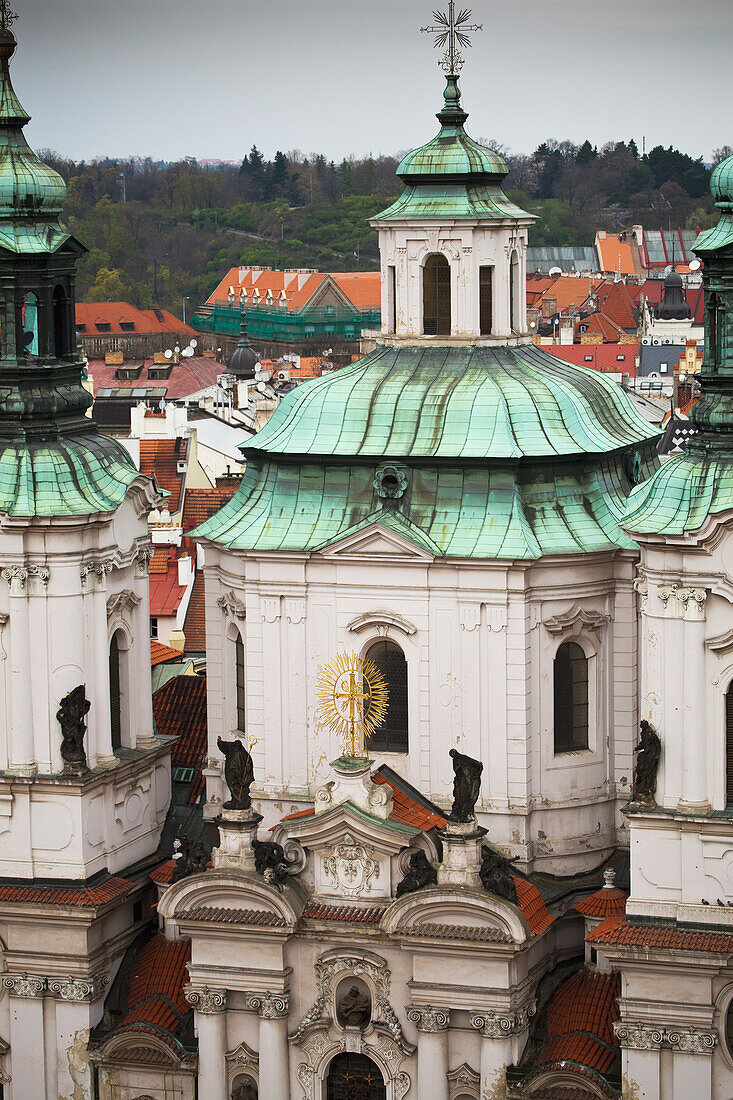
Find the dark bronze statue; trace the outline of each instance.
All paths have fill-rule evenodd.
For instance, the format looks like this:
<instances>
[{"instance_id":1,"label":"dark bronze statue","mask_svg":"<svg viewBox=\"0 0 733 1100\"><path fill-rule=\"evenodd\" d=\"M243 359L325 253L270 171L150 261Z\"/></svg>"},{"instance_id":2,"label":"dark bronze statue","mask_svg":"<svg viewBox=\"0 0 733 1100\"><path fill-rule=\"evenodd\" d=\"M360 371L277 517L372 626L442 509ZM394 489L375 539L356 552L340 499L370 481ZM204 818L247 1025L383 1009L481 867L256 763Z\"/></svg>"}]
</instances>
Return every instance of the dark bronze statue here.
<instances>
[{"instance_id":1,"label":"dark bronze statue","mask_svg":"<svg viewBox=\"0 0 733 1100\"><path fill-rule=\"evenodd\" d=\"M252 757L241 740L224 741L219 737L216 743L225 757L224 774L225 780L230 792L230 800L223 804L223 809L234 810L246 810L251 809L250 789L254 780L254 775Z\"/></svg>"},{"instance_id":2,"label":"dark bronze statue","mask_svg":"<svg viewBox=\"0 0 733 1100\"><path fill-rule=\"evenodd\" d=\"M88 769L84 740L86 729L85 717L91 705L85 696L85 685L79 685L71 691L62 699L56 716L62 730L61 756L65 763L65 771L80 773Z\"/></svg>"},{"instance_id":3,"label":"dark bronze statue","mask_svg":"<svg viewBox=\"0 0 733 1100\"><path fill-rule=\"evenodd\" d=\"M282 846L276 842L266 841L260 841L256 837L252 841L252 847L255 857L255 870L264 877L265 881L280 888L285 880L288 870L288 863Z\"/></svg>"},{"instance_id":4,"label":"dark bronze statue","mask_svg":"<svg viewBox=\"0 0 733 1100\"><path fill-rule=\"evenodd\" d=\"M416 891L425 886L437 884L437 871L429 861L425 852L421 848L412 852L409 862L409 866L404 876L397 886L396 893L397 897Z\"/></svg>"},{"instance_id":5,"label":"dark bronze statue","mask_svg":"<svg viewBox=\"0 0 733 1100\"><path fill-rule=\"evenodd\" d=\"M461 753L455 749L450 749L450 755L453 761L454 776L453 793L453 804L450 816L450 821L467 823L475 820L474 808L479 796L483 766L481 762Z\"/></svg>"},{"instance_id":6,"label":"dark bronze statue","mask_svg":"<svg viewBox=\"0 0 733 1100\"><path fill-rule=\"evenodd\" d=\"M173 883L187 876L200 873L206 870L210 859L209 854L203 844L192 840L187 835L182 834L177 839L174 845L180 853L177 858L173 876Z\"/></svg>"},{"instance_id":7,"label":"dark bronze statue","mask_svg":"<svg viewBox=\"0 0 733 1100\"><path fill-rule=\"evenodd\" d=\"M369 996L363 992L357 984L351 986L348 992L342 997L337 1006L337 1016L339 1021L343 1026L358 1027L364 1027L368 1024L371 1017L371 1002Z\"/></svg>"},{"instance_id":8,"label":"dark bronze statue","mask_svg":"<svg viewBox=\"0 0 733 1100\"><path fill-rule=\"evenodd\" d=\"M661 741L655 730L648 721L642 720L640 724L640 740L634 751L637 755L631 797L631 802L640 802L655 803L656 782L657 770L661 753Z\"/></svg>"},{"instance_id":9,"label":"dark bronze statue","mask_svg":"<svg viewBox=\"0 0 733 1100\"><path fill-rule=\"evenodd\" d=\"M516 887L512 873L511 861L498 853L485 843L482 847L482 860L479 874L484 889L517 905L517 896Z\"/></svg>"}]
</instances>

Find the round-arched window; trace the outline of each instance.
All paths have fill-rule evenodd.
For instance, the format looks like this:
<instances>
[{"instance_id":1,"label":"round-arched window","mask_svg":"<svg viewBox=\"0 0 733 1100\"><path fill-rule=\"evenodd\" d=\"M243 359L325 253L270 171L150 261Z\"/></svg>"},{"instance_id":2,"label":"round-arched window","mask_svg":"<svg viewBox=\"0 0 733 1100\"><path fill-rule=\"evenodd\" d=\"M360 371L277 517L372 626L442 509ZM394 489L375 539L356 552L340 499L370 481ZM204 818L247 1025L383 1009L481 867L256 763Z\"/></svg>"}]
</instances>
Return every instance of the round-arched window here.
<instances>
[{"instance_id":1,"label":"round-arched window","mask_svg":"<svg viewBox=\"0 0 733 1100\"><path fill-rule=\"evenodd\" d=\"M388 703L386 720L369 739L368 747L377 751L403 753L409 752L408 727L407 664L402 649L394 641L385 639L375 642L368 650L366 655L378 668L386 681L388 692Z\"/></svg>"},{"instance_id":2,"label":"round-arched window","mask_svg":"<svg viewBox=\"0 0 733 1100\"><path fill-rule=\"evenodd\" d=\"M425 335L451 335L451 299L450 266L446 258L439 254L431 254L426 260L423 271L423 331Z\"/></svg>"},{"instance_id":3,"label":"round-arched window","mask_svg":"<svg viewBox=\"0 0 733 1100\"><path fill-rule=\"evenodd\" d=\"M555 754L588 748L588 660L581 646L574 642L565 642L558 648L554 662L554 750Z\"/></svg>"},{"instance_id":4,"label":"round-arched window","mask_svg":"<svg viewBox=\"0 0 733 1100\"><path fill-rule=\"evenodd\" d=\"M327 1080L326 1100L386 1100L386 1089L382 1074L377 1064L363 1054L345 1052L337 1055L330 1064Z\"/></svg>"}]
</instances>

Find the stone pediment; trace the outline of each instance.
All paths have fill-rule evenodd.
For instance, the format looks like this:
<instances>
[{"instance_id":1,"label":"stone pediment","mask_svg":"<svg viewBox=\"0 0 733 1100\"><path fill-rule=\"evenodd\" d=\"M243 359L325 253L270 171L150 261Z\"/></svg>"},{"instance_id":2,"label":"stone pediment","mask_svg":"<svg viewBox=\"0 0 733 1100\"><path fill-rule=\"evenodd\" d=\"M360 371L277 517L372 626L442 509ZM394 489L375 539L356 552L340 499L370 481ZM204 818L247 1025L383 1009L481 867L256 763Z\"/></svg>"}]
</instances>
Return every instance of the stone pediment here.
<instances>
[{"instance_id":1,"label":"stone pediment","mask_svg":"<svg viewBox=\"0 0 733 1100\"><path fill-rule=\"evenodd\" d=\"M282 845L289 859L301 862L304 879L317 896L341 901L390 899L399 880L404 872L399 857L400 853L421 830L398 822L376 818L346 802L339 804L324 812L281 822L272 833L273 839Z\"/></svg>"},{"instance_id":2,"label":"stone pediment","mask_svg":"<svg viewBox=\"0 0 733 1100\"><path fill-rule=\"evenodd\" d=\"M360 560L380 560L389 559L408 562L431 562L440 551L427 535L401 516L384 511L372 517L371 521L363 523L341 535L337 540L320 548L318 552L325 558L350 558Z\"/></svg>"},{"instance_id":3,"label":"stone pediment","mask_svg":"<svg viewBox=\"0 0 733 1100\"><path fill-rule=\"evenodd\" d=\"M193 923L205 925L225 925L232 928L252 929L282 935L292 932L298 923L306 898L290 881L280 891L257 876L229 869L222 871L211 870L184 878L167 889L159 901L158 911L161 916L177 925Z\"/></svg>"},{"instance_id":4,"label":"stone pediment","mask_svg":"<svg viewBox=\"0 0 733 1100\"><path fill-rule=\"evenodd\" d=\"M441 885L425 888L397 899L389 908L381 920L381 929L389 934L426 941L447 941L489 943L509 948L525 942L532 935L526 920L518 908L495 895L454 886Z\"/></svg>"}]
</instances>

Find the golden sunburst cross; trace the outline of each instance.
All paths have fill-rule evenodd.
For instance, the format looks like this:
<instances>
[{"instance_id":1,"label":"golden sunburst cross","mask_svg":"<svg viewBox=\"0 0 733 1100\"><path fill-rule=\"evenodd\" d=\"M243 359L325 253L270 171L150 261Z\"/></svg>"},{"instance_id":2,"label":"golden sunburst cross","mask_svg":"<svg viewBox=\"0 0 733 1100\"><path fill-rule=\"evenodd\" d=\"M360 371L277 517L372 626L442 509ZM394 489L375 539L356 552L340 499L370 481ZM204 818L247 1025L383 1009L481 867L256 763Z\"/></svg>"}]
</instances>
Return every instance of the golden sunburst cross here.
<instances>
[{"instance_id":1,"label":"golden sunburst cross","mask_svg":"<svg viewBox=\"0 0 733 1100\"><path fill-rule=\"evenodd\" d=\"M344 755L355 758L364 758L368 737L384 722L387 713L388 689L382 673L372 661L356 652L338 654L320 670L317 690L318 712L321 723L344 740Z\"/></svg>"},{"instance_id":2,"label":"golden sunburst cross","mask_svg":"<svg viewBox=\"0 0 733 1100\"><path fill-rule=\"evenodd\" d=\"M472 13L470 9L461 9L456 15L455 8L455 0L449 0L448 13L432 11L438 25L430 27L422 27L420 31L435 35L434 48L448 47L438 64L450 75L457 75L465 62L458 47L468 48L472 45L467 33L483 30L482 25L468 23Z\"/></svg>"}]
</instances>

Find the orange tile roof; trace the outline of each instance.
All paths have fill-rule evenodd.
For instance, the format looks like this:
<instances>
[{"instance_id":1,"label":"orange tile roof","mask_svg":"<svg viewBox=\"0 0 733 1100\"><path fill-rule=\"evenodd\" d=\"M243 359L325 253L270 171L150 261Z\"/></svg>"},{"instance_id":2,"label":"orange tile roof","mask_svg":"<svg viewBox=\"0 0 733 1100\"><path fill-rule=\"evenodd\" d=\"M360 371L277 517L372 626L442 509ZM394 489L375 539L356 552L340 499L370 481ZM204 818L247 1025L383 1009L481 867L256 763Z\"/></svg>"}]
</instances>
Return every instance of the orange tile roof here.
<instances>
[{"instance_id":1,"label":"orange tile roof","mask_svg":"<svg viewBox=\"0 0 733 1100\"><path fill-rule=\"evenodd\" d=\"M347 296L354 306L360 309L378 309L381 305L381 277L380 272L360 272L358 273L333 273L332 277L339 287Z\"/></svg>"},{"instance_id":2,"label":"orange tile roof","mask_svg":"<svg viewBox=\"0 0 733 1100\"><path fill-rule=\"evenodd\" d=\"M380 272L330 273L313 272L300 274L284 271L261 271L254 278L251 269L244 269L244 277L240 280L240 269L235 267L230 269L207 300L209 304L227 301L231 287L238 302L243 288L250 303L257 289L261 303L277 304L284 293L284 301L289 309L295 311L302 309L329 275L357 309L379 308L381 301Z\"/></svg>"},{"instance_id":3,"label":"orange tile roof","mask_svg":"<svg viewBox=\"0 0 733 1100\"><path fill-rule=\"evenodd\" d=\"M189 653L205 653L206 649L205 602L205 581L203 572L198 572L195 577L184 623L185 651Z\"/></svg>"},{"instance_id":4,"label":"orange tile roof","mask_svg":"<svg viewBox=\"0 0 733 1100\"><path fill-rule=\"evenodd\" d=\"M195 769L187 802L191 805L196 804L204 786L202 771L207 756L207 741L206 676L175 676L157 690L152 697L154 714L157 730L161 735L177 737L171 756L171 766L176 767L189 767Z\"/></svg>"},{"instance_id":5,"label":"orange tile roof","mask_svg":"<svg viewBox=\"0 0 733 1100\"><path fill-rule=\"evenodd\" d=\"M635 264L635 239L632 234L624 234L625 239L621 240L620 235L606 232L604 237L596 234L596 247L599 257L601 270L608 273L618 271L623 275L632 275L637 273L638 264Z\"/></svg>"},{"instance_id":6,"label":"orange tile roof","mask_svg":"<svg viewBox=\"0 0 733 1100\"><path fill-rule=\"evenodd\" d=\"M591 344L576 344L543 346L542 350L567 362L603 372L618 372L632 376L637 374L636 361L639 351L639 344L593 343Z\"/></svg>"},{"instance_id":7,"label":"orange tile roof","mask_svg":"<svg viewBox=\"0 0 733 1100\"><path fill-rule=\"evenodd\" d=\"M219 485L215 488L188 488L185 495L182 523L184 533L192 530L197 526L210 518L226 504L235 494L240 484L239 479L225 484Z\"/></svg>"},{"instance_id":8,"label":"orange tile roof","mask_svg":"<svg viewBox=\"0 0 733 1100\"><path fill-rule=\"evenodd\" d=\"M665 951L674 950L700 952L710 952L723 955L733 955L733 932L678 927L674 924L647 924L627 917L609 916L586 939L587 943L637 947Z\"/></svg>"},{"instance_id":9,"label":"orange tile roof","mask_svg":"<svg viewBox=\"0 0 733 1100\"><path fill-rule=\"evenodd\" d=\"M390 819L427 831L434 827L443 828L447 819L428 806L424 805L408 793L411 789L409 784L399 782L396 776L392 778L384 775L380 769L372 775L373 781L378 784L386 784L391 787L393 794L393 805Z\"/></svg>"},{"instance_id":10,"label":"orange tile roof","mask_svg":"<svg viewBox=\"0 0 733 1100\"><path fill-rule=\"evenodd\" d=\"M156 574L167 574L170 548L168 545L155 545L153 548L153 555L149 564L149 573Z\"/></svg>"},{"instance_id":11,"label":"orange tile roof","mask_svg":"<svg viewBox=\"0 0 733 1100\"><path fill-rule=\"evenodd\" d=\"M178 568L175 547L169 547L168 551L167 566L165 573L159 571L151 572L149 576L150 615L154 617L175 615L185 591L185 586L179 584L178 577Z\"/></svg>"},{"instance_id":12,"label":"orange tile roof","mask_svg":"<svg viewBox=\"0 0 733 1100\"><path fill-rule=\"evenodd\" d=\"M575 907L577 911L587 916L603 918L613 915L621 915L625 913L628 894L624 891L615 887L611 888L603 887L594 893L578 902Z\"/></svg>"},{"instance_id":13,"label":"orange tile roof","mask_svg":"<svg viewBox=\"0 0 733 1100\"><path fill-rule=\"evenodd\" d=\"M145 947L136 961L130 975L127 1002L127 1012L116 1031L143 1030L140 1025L147 1025L158 1031L162 1031L172 1038L185 1021L191 1010L183 991L188 979L187 964L191 956L191 940L182 938L170 941L157 932Z\"/></svg>"},{"instance_id":14,"label":"orange tile roof","mask_svg":"<svg viewBox=\"0 0 733 1100\"><path fill-rule=\"evenodd\" d=\"M158 485L170 493L167 506L172 514L176 513L182 505L184 474L178 472L178 463L187 461L188 441L182 438L175 439L140 439L140 471L148 476L155 476Z\"/></svg>"},{"instance_id":15,"label":"orange tile roof","mask_svg":"<svg viewBox=\"0 0 733 1100\"><path fill-rule=\"evenodd\" d=\"M601 973L586 967L563 982L549 1000L544 1012L547 1040L536 1059L538 1066L570 1062L602 1074L607 1073L618 1054L618 1044L613 1031L613 1023L620 1018L618 1003L621 986L619 973Z\"/></svg>"},{"instance_id":16,"label":"orange tile roof","mask_svg":"<svg viewBox=\"0 0 733 1100\"><path fill-rule=\"evenodd\" d=\"M166 860L148 873L151 880L160 885L171 885L177 861L171 858Z\"/></svg>"},{"instance_id":17,"label":"orange tile roof","mask_svg":"<svg viewBox=\"0 0 733 1100\"><path fill-rule=\"evenodd\" d=\"M0 886L0 901L39 904L87 907L98 907L125 897L133 888L133 883L118 877L112 876L95 887L66 887L7 885Z\"/></svg>"},{"instance_id":18,"label":"orange tile roof","mask_svg":"<svg viewBox=\"0 0 733 1100\"><path fill-rule=\"evenodd\" d=\"M355 923L368 923L375 924L379 922L386 909L386 906L377 906L361 907L346 905L323 904L311 901L306 906L303 912L303 917L313 919L345 921Z\"/></svg>"},{"instance_id":19,"label":"orange tile roof","mask_svg":"<svg viewBox=\"0 0 733 1100\"><path fill-rule=\"evenodd\" d=\"M182 656L181 652L173 648L158 641L157 639L151 638L151 666L154 667L159 664L174 660L180 661Z\"/></svg>"},{"instance_id":20,"label":"orange tile roof","mask_svg":"<svg viewBox=\"0 0 733 1100\"><path fill-rule=\"evenodd\" d=\"M75 322L78 329L83 326L81 330L85 336L100 335L120 335L127 336L169 333L180 333L190 337L197 336L196 331L166 310L141 310L127 302L77 302L75 306ZM135 326L131 330L122 328L120 322ZM99 329L98 324L105 325L104 329Z\"/></svg>"},{"instance_id":21,"label":"orange tile roof","mask_svg":"<svg viewBox=\"0 0 733 1100\"><path fill-rule=\"evenodd\" d=\"M518 905L526 919L533 934L542 935L551 925L555 919L548 911L540 892L534 884L517 876L512 876L517 893Z\"/></svg>"},{"instance_id":22,"label":"orange tile roof","mask_svg":"<svg viewBox=\"0 0 733 1100\"><path fill-rule=\"evenodd\" d=\"M572 306L580 306L588 297L592 289L603 280L587 276L555 276L551 283L539 296L534 302L534 306L540 305L544 299L554 299L557 304L556 308L557 312L565 312Z\"/></svg>"},{"instance_id":23,"label":"orange tile roof","mask_svg":"<svg viewBox=\"0 0 733 1100\"><path fill-rule=\"evenodd\" d=\"M595 289L595 296L599 299L602 313L612 322L627 332L637 332L637 321L634 315L634 301L625 283L621 281L608 281Z\"/></svg>"},{"instance_id":24,"label":"orange tile roof","mask_svg":"<svg viewBox=\"0 0 733 1100\"><path fill-rule=\"evenodd\" d=\"M620 328L601 312L597 312L584 317L577 322L578 331L580 331L580 326L584 326L584 331L579 335L590 336L599 336L603 342L610 343L618 343L621 332Z\"/></svg>"}]
</instances>

